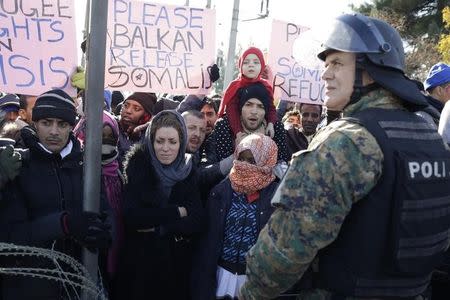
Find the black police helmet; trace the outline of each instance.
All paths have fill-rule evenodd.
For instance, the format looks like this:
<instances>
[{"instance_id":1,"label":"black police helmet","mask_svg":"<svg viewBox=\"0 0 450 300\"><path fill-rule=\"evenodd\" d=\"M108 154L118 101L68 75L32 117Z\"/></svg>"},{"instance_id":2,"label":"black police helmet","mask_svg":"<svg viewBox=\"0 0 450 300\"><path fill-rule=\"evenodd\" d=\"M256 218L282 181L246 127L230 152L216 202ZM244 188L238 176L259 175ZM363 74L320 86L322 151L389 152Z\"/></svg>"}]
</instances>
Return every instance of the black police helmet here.
<instances>
[{"instance_id":1,"label":"black police helmet","mask_svg":"<svg viewBox=\"0 0 450 300\"><path fill-rule=\"evenodd\" d=\"M427 102L423 95L414 83L404 75L405 67L405 56L402 39L396 29L384 21L359 14L345 14L337 17L325 41L322 45L324 50L318 54L319 59L324 60L329 52L334 51L348 52L358 54L363 54L366 59L362 62L363 66L376 83L413 105L417 109L427 106Z\"/></svg>"},{"instance_id":2,"label":"black police helmet","mask_svg":"<svg viewBox=\"0 0 450 300\"><path fill-rule=\"evenodd\" d=\"M317 56L324 61L329 50L336 50L344 52L359 53L364 53L373 64L396 69L404 73L405 65L405 58L403 46L401 38L397 31L388 24L383 21L359 14L345 14L337 17L331 31L323 44L324 50Z\"/></svg>"}]
</instances>

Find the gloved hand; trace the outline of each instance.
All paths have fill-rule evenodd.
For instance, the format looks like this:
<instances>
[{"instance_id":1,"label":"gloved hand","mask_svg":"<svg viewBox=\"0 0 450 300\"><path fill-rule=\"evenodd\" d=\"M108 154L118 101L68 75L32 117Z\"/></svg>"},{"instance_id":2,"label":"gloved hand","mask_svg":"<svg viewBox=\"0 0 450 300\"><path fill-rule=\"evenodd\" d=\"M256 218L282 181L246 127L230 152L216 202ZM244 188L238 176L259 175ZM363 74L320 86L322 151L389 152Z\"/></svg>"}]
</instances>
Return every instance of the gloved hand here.
<instances>
[{"instance_id":1,"label":"gloved hand","mask_svg":"<svg viewBox=\"0 0 450 300\"><path fill-rule=\"evenodd\" d=\"M109 247L112 240L110 231L111 227L110 225L104 222L98 213L84 211L80 213L73 213L63 212L61 221L64 233L70 236L79 242L83 246L91 250L98 248L101 249L105 249Z\"/></svg>"},{"instance_id":2,"label":"gloved hand","mask_svg":"<svg viewBox=\"0 0 450 300\"><path fill-rule=\"evenodd\" d=\"M76 88L83 90L85 89L85 70L81 67L77 67L77 69L76 73L72 75L71 80L71 85Z\"/></svg>"},{"instance_id":3,"label":"gloved hand","mask_svg":"<svg viewBox=\"0 0 450 300\"><path fill-rule=\"evenodd\" d=\"M231 155L221 161L220 161L219 165L220 171L222 175L228 175L233 165L234 160L234 156L232 153Z\"/></svg>"},{"instance_id":4,"label":"gloved hand","mask_svg":"<svg viewBox=\"0 0 450 300\"><path fill-rule=\"evenodd\" d=\"M272 170L272 174L274 175L281 180L284 176L288 168L288 166L285 161L281 161L277 163Z\"/></svg>"},{"instance_id":5,"label":"gloved hand","mask_svg":"<svg viewBox=\"0 0 450 300\"><path fill-rule=\"evenodd\" d=\"M14 147L12 145L8 145L5 147L0 149L0 175L3 181L5 182L13 179L19 174L22 164L21 160L21 156L19 152L14 151Z\"/></svg>"},{"instance_id":6,"label":"gloved hand","mask_svg":"<svg viewBox=\"0 0 450 300\"><path fill-rule=\"evenodd\" d=\"M241 131L236 134L235 142L235 146L239 145L240 143L248 134L244 132Z\"/></svg>"},{"instance_id":7,"label":"gloved hand","mask_svg":"<svg viewBox=\"0 0 450 300\"><path fill-rule=\"evenodd\" d=\"M273 123L268 123L265 131L265 134L272 138L274 137L275 133L274 127Z\"/></svg>"},{"instance_id":8,"label":"gloved hand","mask_svg":"<svg viewBox=\"0 0 450 300\"><path fill-rule=\"evenodd\" d=\"M148 122L147 122L143 124L137 126L133 129L132 134L134 134L139 137L141 133L141 132L145 132L149 125L150 125L150 121Z\"/></svg>"},{"instance_id":9,"label":"gloved hand","mask_svg":"<svg viewBox=\"0 0 450 300\"><path fill-rule=\"evenodd\" d=\"M208 72L211 82L216 82L220 77L220 71L217 65L218 64L213 64L213 65L208 67Z\"/></svg>"}]
</instances>

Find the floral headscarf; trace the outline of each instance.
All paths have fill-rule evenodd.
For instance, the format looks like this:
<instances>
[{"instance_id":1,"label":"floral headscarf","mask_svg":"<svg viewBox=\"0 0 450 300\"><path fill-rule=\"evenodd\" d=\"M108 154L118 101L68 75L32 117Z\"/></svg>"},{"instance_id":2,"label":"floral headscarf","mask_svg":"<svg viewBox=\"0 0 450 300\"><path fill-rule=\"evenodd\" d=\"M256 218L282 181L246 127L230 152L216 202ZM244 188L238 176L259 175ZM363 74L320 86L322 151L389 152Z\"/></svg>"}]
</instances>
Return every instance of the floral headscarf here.
<instances>
[{"instance_id":1,"label":"floral headscarf","mask_svg":"<svg viewBox=\"0 0 450 300\"><path fill-rule=\"evenodd\" d=\"M237 192L246 194L249 202L252 202L259 198L259 191L268 186L275 178L272 171L277 162L278 149L275 143L270 137L259 134L251 134L243 139L236 147L234 154L235 159L229 176L233 190ZM245 150L250 150L252 153L256 164L251 164L247 162L237 160L240 153Z\"/></svg>"}]
</instances>

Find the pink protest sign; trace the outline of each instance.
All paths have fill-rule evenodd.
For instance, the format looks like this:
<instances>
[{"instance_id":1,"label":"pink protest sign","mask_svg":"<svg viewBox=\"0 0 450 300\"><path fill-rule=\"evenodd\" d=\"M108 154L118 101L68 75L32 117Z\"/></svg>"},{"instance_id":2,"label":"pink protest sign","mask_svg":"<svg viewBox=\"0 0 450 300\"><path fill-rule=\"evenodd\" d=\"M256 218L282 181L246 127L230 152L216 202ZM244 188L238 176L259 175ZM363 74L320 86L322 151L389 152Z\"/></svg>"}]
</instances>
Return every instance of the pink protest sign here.
<instances>
[{"instance_id":1,"label":"pink protest sign","mask_svg":"<svg viewBox=\"0 0 450 300\"><path fill-rule=\"evenodd\" d=\"M208 74L209 66L214 62L215 52L215 11L198 8L149 3L141 0L109 0L108 31L106 55L105 86L110 89L131 91L152 92L166 92L176 94L207 93L212 84Z\"/></svg>"},{"instance_id":2,"label":"pink protest sign","mask_svg":"<svg viewBox=\"0 0 450 300\"><path fill-rule=\"evenodd\" d=\"M302 61L298 61L294 58L293 51L294 42L309 31L309 28L302 26L277 20L273 21L270 47L268 57L268 63L272 70L273 75L274 95L276 99L291 101L295 102L310 103L323 105L325 93L324 86L324 82L321 78L322 70L317 65L315 54L315 49L306 49L314 46L310 43L303 43L301 46L303 50L311 50L304 52L313 55L311 56L303 55Z\"/></svg>"},{"instance_id":3,"label":"pink protest sign","mask_svg":"<svg viewBox=\"0 0 450 300\"><path fill-rule=\"evenodd\" d=\"M0 91L11 93L18 93L32 95L38 95L50 89L63 89L71 95L75 96L76 90L70 86L70 77L77 65L77 52L74 9L74 0L49 0L45 1L27 0L12 0L10 1L0 1Z\"/></svg>"}]
</instances>

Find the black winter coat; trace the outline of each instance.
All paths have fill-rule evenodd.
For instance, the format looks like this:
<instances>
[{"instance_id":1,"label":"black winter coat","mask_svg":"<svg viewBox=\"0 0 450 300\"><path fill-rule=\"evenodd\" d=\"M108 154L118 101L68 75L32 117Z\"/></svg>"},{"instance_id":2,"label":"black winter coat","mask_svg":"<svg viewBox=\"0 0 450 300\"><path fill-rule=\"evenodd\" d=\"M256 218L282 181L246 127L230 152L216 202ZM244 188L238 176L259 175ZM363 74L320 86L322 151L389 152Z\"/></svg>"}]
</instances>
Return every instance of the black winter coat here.
<instances>
[{"instance_id":1,"label":"black winter coat","mask_svg":"<svg viewBox=\"0 0 450 300\"><path fill-rule=\"evenodd\" d=\"M299 151L304 150L308 148L308 140L304 134L301 131L294 127L289 128L291 129L286 130L287 136L287 143L290 157L295 153Z\"/></svg>"},{"instance_id":2,"label":"black winter coat","mask_svg":"<svg viewBox=\"0 0 450 300\"><path fill-rule=\"evenodd\" d=\"M227 115L217 120L213 131L206 141L207 145L205 146L208 163L212 163L220 161L229 156L232 155L235 149L235 140ZM275 133L273 139L278 148L278 155L277 160L282 161L289 162L291 158L287 147L286 136L286 132L282 123L278 121L274 123L274 129Z\"/></svg>"},{"instance_id":3,"label":"black winter coat","mask_svg":"<svg viewBox=\"0 0 450 300\"><path fill-rule=\"evenodd\" d=\"M201 195L202 204L205 208L208 196L212 188L227 176L222 174L220 168L220 161L213 164L206 164L201 162L200 154L196 153L193 156L193 162L197 169L199 184Z\"/></svg>"},{"instance_id":4,"label":"black winter coat","mask_svg":"<svg viewBox=\"0 0 450 300\"><path fill-rule=\"evenodd\" d=\"M195 166L186 179L175 184L168 200L159 190L159 180L151 163L150 156L143 145L139 144L133 147L127 155L125 164L124 207L125 235L124 247L119 264L119 268L117 276L117 288L113 296L114 299L125 299L129 300L146 299L189 299L189 277L192 260L192 240L204 227L205 217L201 203ZM181 219L178 210L179 206L187 207L188 216Z\"/></svg>"},{"instance_id":5,"label":"black winter coat","mask_svg":"<svg viewBox=\"0 0 450 300\"><path fill-rule=\"evenodd\" d=\"M75 258L80 258L81 248L75 241L66 237L61 227L61 215L64 210L70 213L79 213L82 208L82 174L83 170L81 146L71 133L70 138L73 144L73 148L70 154L62 159L59 154L51 154L43 150L38 144L38 139L32 127L25 127L22 131L22 136L26 147L30 148L30 158L24 162L19 176L4 190L5 200L0 208L1 236L2 241L21 245L41 247L51 249L54 243L54 249L65 253ZM61 285L49 280L39 279L34 279L30 277L2 276L2 300L15 299L60 299L65 294ZM8 257L2 260L2 264L12 267L56 268L54 264L47 259L36 257Z\"/></svg>"},{"instance_id":6,"label":"black winter coat","mask_svg":"<svg viewBox=\"0 0 450 300\"><path fill-rule=\"evenodd\" d=\"M218 264L222 250L226 217L231 206L232 198L232 190L231 183L228 177L212 189L207 203L208 221L207 231L201 237L194 256L193 269L191 277L191 298L197 300L211 300L216 299L215 294L217 286L216 273ZM278 181L274 181L267 187L260 191L260 197L257 201L257 225L259 233L268 221L274 209L271 205L271 199L278 185Z\"/></svg>"}]
</instances>

